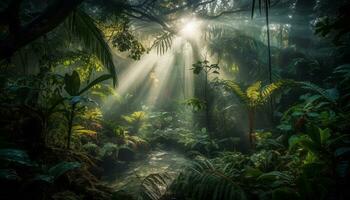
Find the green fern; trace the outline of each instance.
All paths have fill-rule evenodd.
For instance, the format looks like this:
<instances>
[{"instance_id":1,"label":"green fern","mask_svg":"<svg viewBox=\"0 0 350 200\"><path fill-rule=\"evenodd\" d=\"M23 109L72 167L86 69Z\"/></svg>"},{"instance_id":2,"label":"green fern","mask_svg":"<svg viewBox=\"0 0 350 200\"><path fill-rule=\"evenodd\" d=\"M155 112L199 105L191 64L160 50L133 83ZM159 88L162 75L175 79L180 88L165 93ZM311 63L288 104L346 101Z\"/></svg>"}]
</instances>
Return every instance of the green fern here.
<instances>
[{"instance_id":1,"label":"green fern","mask_svg":"<svg viewBox=\"0 0 350 200\"><path fill-rule=\"evenodd\" d=\"M204 159L197 161L187 170L183 173L177 183L180 190L184 192L188 196L194 199L202 199L200 200L209 199L215 200L222 199L233 199L242 200L247 199L245 193L241 187L238 182L234 181L234 177L237 175L235 170L225 165L218 165L209 160Z\"/></svg>"},{"instance_id":2,"label":"green fern","mask_svg":"<svg viewBox=\"0 0 350 200\"><path fill-rule=\"evenodd\" d=\"M151 49L154 48L156 48L157 54L162 55L167 52L167 51L171 49L172 45L172 40L174 36L175 35L169 32L166 32L164 33L154 41L152 47L151 45Z\"/></svg>"},{"instance_id":3,"label":"green fern","mask_svg":"<svg viewBox=\"0 0 350 200\"><path fill-rule=\"evenodd\" d=\"M249 99L251 103L256 104L257 102L261 100L260 89L261 91L261 81L258 81L254 83L247 88L246 93L246 94Z\"/></svg>"},{"instance_id":4,"label":"green fern","mask_svg":"<svg viewBox=\"0 0 350 200\"><path fill-rule=\"evenodd\" d=\"M155 174L152 174L148 175L143 181L142 180L140 193L138 199L143 200L158 200L162 198L166 193L169 187L172 182L173 178L170 174L166 173L159 173Z\"/></svg>"},{"instance_id":5,"label":"green fern","mask_svg":"<svg viewBox=\"0 0 350 200\"><path fill-rule=\"evenodd\" d=\"M296 84L301 86L303 88L314 92L318 94L324 98L325 99L332 103L336 103L337 97L335 96L331 93L317 85L310 82L295 82Z\"/></svg>"},{"instance_id":6,"label":"green fern","mask_svg":"<svg viewBox=\"0 0 350 200\"><path fill-rule=\"evenodd\" d=\"M265 103L271 95L276 92L288 86L293 86L293 84L294 82L290 80L280 80L265 86L261 89L261 98L262 98Z\"/></svg>"},{"instance_id":7,"label":"green fern","mask_svg":"<svg viewBox=\"0 0 350 200\"><path fill-rule=\"evenodd\" d=\"M244 103L248 103L249 100L247 96L243 91L239 85L239 84L232 80L223 80L225 81L220 81L219 84L223 85L224 88L229 91L233 93L238 97L240 101Z\"/></svg>"},{"instance_id":8,"label":"green fern","mask_svg":"<svg viewBox=\"0 0 350 200\"><path fill-rule=\"evenodd\" d=\"M244 93L243 89L239 86L239 84L232 80L225 80L223 81L219 81L219 84L223 85L224 88L238 97L239 100L249 108L255 109L256 107L264 105L273 94L278 91L288 86L291 86L294 82L290 80L280 80L265 86L261 86L261 81L256 82L249 86L248 87Z\"/></svg>"}]
</instances>

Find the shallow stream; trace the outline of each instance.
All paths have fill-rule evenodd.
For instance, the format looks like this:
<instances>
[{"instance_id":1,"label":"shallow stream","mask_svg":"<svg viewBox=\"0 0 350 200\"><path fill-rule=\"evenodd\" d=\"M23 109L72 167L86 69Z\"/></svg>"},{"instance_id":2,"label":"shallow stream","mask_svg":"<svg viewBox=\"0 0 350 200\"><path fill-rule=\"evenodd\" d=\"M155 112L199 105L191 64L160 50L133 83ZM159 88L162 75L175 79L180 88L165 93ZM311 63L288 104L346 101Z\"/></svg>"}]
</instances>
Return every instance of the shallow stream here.
<instances>
[{"instance_id":1,"label":"shallow stream","mask_svg":"<svg viewBox=\"0 0 350 200\"><path fill-rule=\"evenodd\" d=\"M175 177L185 167L186 163L189 163L187 158L182 154L178 152L170 150L154 150L149 152L145 159L140 160L133 162L131 162L126 170L116 174L114 180L109 181L109 185L116 190L124 190L132 193L137 190L142 180L151 174L167 172Z\"/></svg>"}]
</instances>

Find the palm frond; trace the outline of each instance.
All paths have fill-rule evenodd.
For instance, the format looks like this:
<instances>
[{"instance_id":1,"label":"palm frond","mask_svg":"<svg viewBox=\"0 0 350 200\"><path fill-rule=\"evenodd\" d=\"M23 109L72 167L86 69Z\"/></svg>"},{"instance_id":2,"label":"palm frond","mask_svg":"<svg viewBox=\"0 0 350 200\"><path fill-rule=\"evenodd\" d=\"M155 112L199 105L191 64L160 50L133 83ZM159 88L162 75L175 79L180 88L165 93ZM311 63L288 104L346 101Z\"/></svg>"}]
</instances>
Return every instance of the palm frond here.
<instances>
[{"instance_id":1,"label":"palm frond","mask_svg":"<svg viewBox=\"0 0 350 200\"><path fill-rule=\"evenodd\" d=\"M110 48L106 42L102 33L96 26L92 18L81 10L78 9L72 13L66 20L64 24L73 36L79 39L82 43L86 49L88 49L91 53L95 54L104 66L106 67L113 78L113 84L115 85L117 84L117 80L115 67L113 61L113 57Z\"/></svg>"},{"instance_id":2,"label":"palm frond","mask_svg":"<svg viewBox=\"0 0 350 200\"><path fill-rule=\"evenodd\" d=\"M211 24L206 27L204 38L207 40L213 40L215 37L215 39L220 38L225 35L233 32L231 31L233 30L228 30L231 28L223 25Z\"/></svg>"},{"instance_id":3,"label":"palm frond","mask_svg":"<svg viewBox=\"0 0 350 200\"><path fill-rule=\"evenodd\" d=\"M169 50L171 49L172 45L172 40L174 36L175 35L169 32L166 32L164 33L154 41L152 47L151 45L151 49L154 48L156 48L157 52L157 54L161 55L165 53Z\"/></svg>"},{"instance_id":4,"label":"palm frond","mask_svg":"<svg viewBox=\"0 0 350 200\"><path fill-rule=\"evenodd\" d=\"M172 182L173 178L167 173L159 173L155 174L151 174L146 177L142 182L141 184L141 188L139 196L139 199L146 200L158 200L162 198L166 193L167 190Z\"/></svg>"}]
</instances>

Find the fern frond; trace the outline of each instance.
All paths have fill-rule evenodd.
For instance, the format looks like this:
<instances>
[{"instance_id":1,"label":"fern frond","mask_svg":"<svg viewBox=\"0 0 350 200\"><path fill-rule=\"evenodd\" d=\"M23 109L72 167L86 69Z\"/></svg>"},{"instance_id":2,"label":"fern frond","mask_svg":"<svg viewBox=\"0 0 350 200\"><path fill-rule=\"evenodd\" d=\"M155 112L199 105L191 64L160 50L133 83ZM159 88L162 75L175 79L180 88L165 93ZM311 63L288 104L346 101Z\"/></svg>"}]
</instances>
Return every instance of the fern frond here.
<instances>
[{"instance_id":1,"label":"fern frond","mask_svg":"<svg viewBox=\"0 0 350 200\"><path fill-rule=\"evenodd\" d=\"M235 94L239 99L241 101L244 103L248 103L248 98L247 96L243 91L239 85L235 82L231 80L225 80L220 82L224 87L227 90Z\"/></svg>"},{"instance_id":2,"label":"fern frond","mask_svg":"<svg viewBox=\"0 0 350 200\"><path fill-rule=\"evenodd\" d=\"M169 32L166 32L163 34L154 41L152 47L151 45L151 49L154 48L156 48L157 52L158 55L162 55L167 52L167 51L171 49L172 45L172 40L174 36L175 35Z\"/></svg>"},{"instance_id":3,"label":"fern frond","mask_svg":"<svg viewBox=\"0 0 350 200\"><path fill-rule=\"evenodd\" d=\"M263 101L267 101L270 96L274 93L281 90L282 89L288 86L293 85L294 82L289 80L280 80L265 86L261 89L261 97Z\"/></svg>"},{"instance_id":4,"label":"fern frond","mask_svg":"<svg viewBox=\"0 0 350 200\"><path fill-rule=\"evenodd\" d=\"M139 199L146 200L158 200L162 198L166 193L166 192L170 185L173 179L168 173L159 173L155 174L151 174L146 177L142 182L141 184L141 188L140 192Z\"/></svg>"},{"instance_id":5,"label":"fern frond","mask_svg":"<svg viewBox=\"0 0 350 200\"><path fill-rule=\"evenodd\" d=\"M101 62L107 69L113 78L113 84L115 85L117 84L117 80L115 67L113 61L113 57L110 48L104 39L102 32L96 26L92 18L81 10L78 9L72 13L66 20L64 24L73 36L80 40L86 49L87 49L92 53L96 55Z\"/></svg>"},{"instance_id":6,"label":"fern frond","mask_svg":"<svg viewBox=\"0 0 350 200\"><path fill-rule=\"evenodd\" d=\"M320 95L325 99L332 103L336 103L337 97L336 97L326 90L317 85L310 82L297 82L295 83L299 85L303 88L314 92L319 94Z\"/></svg>"},{"instance_id":7,"label":"fern frond","mask_svg":"<svg viewBox=\"0 0 350 200\"><path fill-rule=\"evenodd\" d=\"M253 84L247 88L246 93L247 96L250 100L251 101L255 102L259 100L260 98L261 81L257 81L257 82Z\"/></svg>"},{"instance_id":8,"label":"fern frond","mask_svg":"<svg viewBox=\"0 0 350 200\"><path fill-rule=\"evenodd\" d=\"M234 175L234 171L230 170L226 166L217 165L211 161L205 159L194 162L193 166L189 168L190 169L183 174L184 181L180 183L182 183L181 187L186 194L194 199L210 199L214 200L225 199L232 199L243 200L247 198L243 190L238 183L233 180Z\"/></svg>"},{"instance_id":9,"label":"fern frond","mask_svg":"<svg viewBox=\"0 0 350 200\"><path fill-rule=\"evenodd\" d=\"M215 38L220 38L226 34L226 32L230 32L226 29L228 29L228 27L224 27L223 25L211 24L206 27L205 34L204 36L206 40L213 40Z\"/></svg>"}]
</instances>

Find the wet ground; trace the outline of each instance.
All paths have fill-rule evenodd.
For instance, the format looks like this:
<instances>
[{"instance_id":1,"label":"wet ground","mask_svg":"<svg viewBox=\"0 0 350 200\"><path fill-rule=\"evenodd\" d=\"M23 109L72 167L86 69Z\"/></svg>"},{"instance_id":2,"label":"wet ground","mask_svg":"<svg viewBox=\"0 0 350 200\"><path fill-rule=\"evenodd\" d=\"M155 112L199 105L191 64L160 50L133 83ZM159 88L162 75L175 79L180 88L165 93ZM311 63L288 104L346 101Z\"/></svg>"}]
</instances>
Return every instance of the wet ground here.
<instances>
[{"instance_id":1,"label":"wet ground","mask_svg":"<svg viewBox=\"0 0 350 200\"><path fill-rule=\"evenodd\" d=\"M120 173L116 174L114 181L109 181L109 185L116 190L125 190L132 193L137 190L142 180L146 177L151 174L158 173L162 173L166 172L170 174L175 178L180 171L184 169L186 163L189 163L187 158L182 154L175 151L158 150L154 150L149 152L145 159L140 160L133 162L129 163L128 169Z\"/></svg>"}]
</instances>

